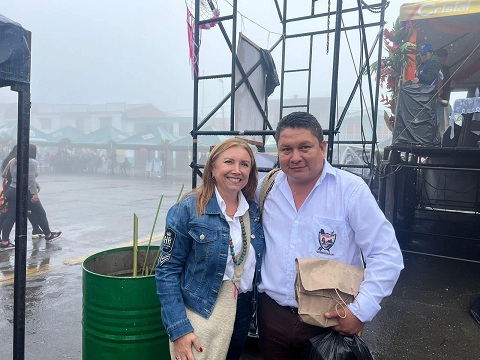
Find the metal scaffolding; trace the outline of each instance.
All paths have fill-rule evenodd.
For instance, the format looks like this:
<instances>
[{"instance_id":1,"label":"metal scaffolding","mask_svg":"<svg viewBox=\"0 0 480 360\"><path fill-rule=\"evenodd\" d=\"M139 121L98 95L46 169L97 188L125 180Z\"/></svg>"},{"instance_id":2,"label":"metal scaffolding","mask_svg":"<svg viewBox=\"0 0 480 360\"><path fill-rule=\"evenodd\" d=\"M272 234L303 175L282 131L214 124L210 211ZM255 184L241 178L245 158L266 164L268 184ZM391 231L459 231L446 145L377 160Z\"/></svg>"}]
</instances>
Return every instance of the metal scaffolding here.
<instances>
[{"instance_id":1,"label":"metal scaffolding","mask_svg":"<svg viewBox=\"0 0 480 360\"><path fill-rule=\"evenodd\" d=\"M315 69L323 65L315 61L316 57L315 41L319 38L326 39L327 51L332 60L329 115L328 127L323 126L327 141L327 160L335 166L346 168L363 168L368 170L371 178L375 172L375 152L377 140L377 125L379 82L372 84L371 76L367 76L367 91L363 91L365 75L371 74L371 59L380 64L382 53L384 14L389 2L385 0L370 5L361 0L342 1L342 0L322 2L311 0L307 15L295 17L288 17L289 6L300 6L294 2L273 0L277 14L282 26L282 32L278 39L268 50L271 54L280 44L281 57L279 69L280 91L278 118L269 120L268 106L263 107L249 84L249 77L257 67L262 66L262 60L258 61L248 72L244 70L237 56L237 6L238 0L232 0L232 10L230 14L211 19L195 21L194 30L194 59L193 68L194 92L192 138L192 188L197 186L197 176L201 177L203 165L198 163L198 137L206 135L250 136L259 134L265 140L266 136L275 134L272 123L276 123L283 115L293 111L311 111L312 87L315 78ZM231 72L201 75L199 69L201 28L213 22L218 27L231 53ZM264 120L261 129L242 130L235 129L235 95L240 86L245 83L249 89L253 99ZM368 139L360 135L358 140L341 141L338 137L345 117L356 95L360 97L362 113L367 112L371 122L372 135ZM353 31L358 32L359 48L357 52L359 63L356 68L356 81L348 92L342 87L342 94L350 93L347 100L340 104L339 99L339 79L344 62L340 58L342 46L350 47L347 34ZM199 117L199 84L207 80L230 78L230 91L207 115ZM356 165L339 163L333 159L334 146L341 145L354 144L362 146L365 153L365 164ZM298 77L306 77L306 102L286 105L285 96L289 83L286 78L286 73ZM299 67L287 67L288 43L300 38L307 38L309 43L309 51L300 55L307 58L307 66ZM230 105L229 130L211 131L202 129L228 101ZM290 27L302 28L302 24L322 21L322 25L315 25L314 30L305 32L291 31ZM201 3L206 4L201 0L195 0L194 19L201 19L200 12ZM345 17L356 18L356 24L345 24ZM369 17L375 16L374 21L365 22L364 12L369 12ZM368 38L366 29L375 29L373 39ZM329 53L330 35L333 35L333 51ZM206 0L212 10L215 6L212 0ZM258 146L258 151L263 153L264 147ZM242 76L236 79L236 69ZM375 77L379 78L380 65ZM334 26L330 26L330 19L334 20ZM228 22L229 32L225 29ZM261 172L269 169L260 168Z\"/></svg>"}]
</instances>

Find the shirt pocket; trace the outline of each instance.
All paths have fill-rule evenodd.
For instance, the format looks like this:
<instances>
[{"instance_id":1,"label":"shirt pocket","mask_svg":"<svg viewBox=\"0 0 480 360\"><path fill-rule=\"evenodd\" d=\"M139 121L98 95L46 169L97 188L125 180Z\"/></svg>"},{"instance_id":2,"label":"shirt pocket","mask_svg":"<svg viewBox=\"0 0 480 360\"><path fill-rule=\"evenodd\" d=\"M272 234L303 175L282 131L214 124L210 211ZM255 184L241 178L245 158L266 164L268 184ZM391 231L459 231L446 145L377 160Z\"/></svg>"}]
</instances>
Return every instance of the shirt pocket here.
<instances>
[{"instance_id":1,"label":"shirt pocket","mask_svg":"<svg viewBox=\"0 0 480 360\"><path fill-rule=\"evenodd\" d=\"M202 259L209 258L213 252L216 239L218 235L216 229L210 227L203 224L192 224L190 229L189 234L192 238L194 240L192 245L196 260Z\"/></svg>"},{"instance_id":2,"label":"shirt pocket","mask_svg":"<svg viewBox=\"0 0 480 360\"><path fill-rule=\"evenodd\" d=\"M346 222L343 220L315 217L312 222L311 228L314 234L315 241L309 242L309 248L308 250L312 257L318 257L328 259L339 259L343 257L347 248L349 243L346 226Z\"/></svg>"}]
</instances>

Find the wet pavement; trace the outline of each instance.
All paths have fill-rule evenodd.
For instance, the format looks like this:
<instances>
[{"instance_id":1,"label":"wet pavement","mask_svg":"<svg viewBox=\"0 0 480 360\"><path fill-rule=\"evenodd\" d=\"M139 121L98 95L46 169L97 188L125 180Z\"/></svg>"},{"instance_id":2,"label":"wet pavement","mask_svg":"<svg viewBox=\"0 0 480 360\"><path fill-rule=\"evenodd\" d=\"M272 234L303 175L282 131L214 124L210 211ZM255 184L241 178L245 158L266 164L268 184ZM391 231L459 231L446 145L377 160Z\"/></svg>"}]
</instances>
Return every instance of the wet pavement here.
<instances>
[{"instance_id":1,"label":"wet pavement","mask_svg":"<svg viewBox=\"0 0 480 360\"><path fill-rule=\"evenodd\" d=\"M139 217L139 238L149 239L161 194L165 193L154 234L154 244L158 244L163 231L166 211L176 200L183 183L186 191L191 188L191 175L186 173L171 175L165 179L124 176L71 174L41 174L38 179L42 187L40 196L47 213L52 230L61 230L63 234L61 238L49 243L42 239L30 239L31 227L28 228L25 359L81 359L82 335L82 262L87 256L109 248L131 245L133 233L133 213ZM365 327L363 338L370 348L376 360L389 359L446 359L476 360L480 358L480 327L469 314L469 302L471 294L480 291L480 263L433 257L409 252L404 254L406 266L392 295L382 303L382 309L375 319ZM14 251L0 252L0 330L3 335L0 350L0 360L13 358L13 279ZM256 342L251 340L242 360L261 359L256 348Z\"/></svg>"}]
</instances>

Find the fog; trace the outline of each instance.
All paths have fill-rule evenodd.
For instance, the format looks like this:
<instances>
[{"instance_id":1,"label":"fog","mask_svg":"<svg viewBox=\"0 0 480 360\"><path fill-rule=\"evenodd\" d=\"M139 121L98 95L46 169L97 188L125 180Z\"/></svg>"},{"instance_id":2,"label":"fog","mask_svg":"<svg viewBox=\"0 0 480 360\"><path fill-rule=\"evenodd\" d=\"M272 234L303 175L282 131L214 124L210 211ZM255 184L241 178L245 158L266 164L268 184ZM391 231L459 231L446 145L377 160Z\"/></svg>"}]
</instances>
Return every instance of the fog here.
<instances>
[{"instance_id":1,"label":"fog","mask_svg":"<svg viewBox=\"0 0 480 360\"><path fill-rule=\"evenodd\" d=\"M139 103L152 103L162 111L184 116L191 115L193 106L193 83L188 51L185 1L145 0L85 0L79 1L51 0L2 0L0 14L20 24L32 33L31 99L33 103L97 104L121 102L134 104ZM264 48L269 48L278 40L281 27L273 0L239 0L238 5L238 30ZM218 26L202 32L202 42L200 50L200 74L229 73L230 59L229 52ZM312 96L329 96L331 83L331 59L333 52L333 33L328 40L324 35L315 48L314 78L323 79L317 84L312 84ZM228 79L216 80L201 86L200 106L202 113L211 109L228 90L230 85ZM287 49L287 66L302 67L308 54L305 39L292 43ZM341 68L340 98L348 96L356 76L353 66ZM302 97L306 95L302 79L299 74L285 86L285 97ZM288 17L310 14L310 0L289 0ZM399 13L400 1L392 1L385 14L389 29ZM327 18L299 26L298 31L325 29ZM8 88L1 88L0 93L0 102L16 102L16 94ZM217 0L221 16L232 13L230 1ZM278 71L280 68L280 45L273 52ZM352 40L353 57L358 59L358 40ZM327 12L326 2L318 1L317 12ZM343 39L344 53L341 58L352 56L346 46L347 42ZM344 1L344 8L355 6L356 0ZM368 30L371 43L378 28ZM224 24L228 34L232 21L225 21ZM326 56L327 40L331 52ZM364 17L373 16L370 12L364 11ZM336 19L332 17L330 23L332 29ZM278 87L272 97L279 97ZM332 0L332 10L336 2Z\"/></svg>"}]
</instances>

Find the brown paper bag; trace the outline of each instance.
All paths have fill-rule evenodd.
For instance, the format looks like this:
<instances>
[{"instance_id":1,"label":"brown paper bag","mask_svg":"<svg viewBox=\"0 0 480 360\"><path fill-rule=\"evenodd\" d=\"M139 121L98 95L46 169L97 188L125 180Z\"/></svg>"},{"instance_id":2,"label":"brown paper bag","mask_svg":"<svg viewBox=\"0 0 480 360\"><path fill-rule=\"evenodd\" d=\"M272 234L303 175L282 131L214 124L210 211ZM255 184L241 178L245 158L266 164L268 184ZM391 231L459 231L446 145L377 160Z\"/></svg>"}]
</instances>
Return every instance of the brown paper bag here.
<instances>
[{"instance_id":1,"label":"brown paper bag","mask_svg":"<svg viewBox=\"0 0 480 360\"><path fill-rule=\"evenodd\" d=\"M295 294L298 305L298 312L300 319L306 323L322 327L329 327L338 325L338 319L328 319L324 317L324 313L336 307L337 310L342 317L345 313L345 308L347 304L351 303L358 294L360 285L363 280L364 269L337 261L324 259L306 258L296 258L296 267Z\"/></svg>"}]
</instances>

